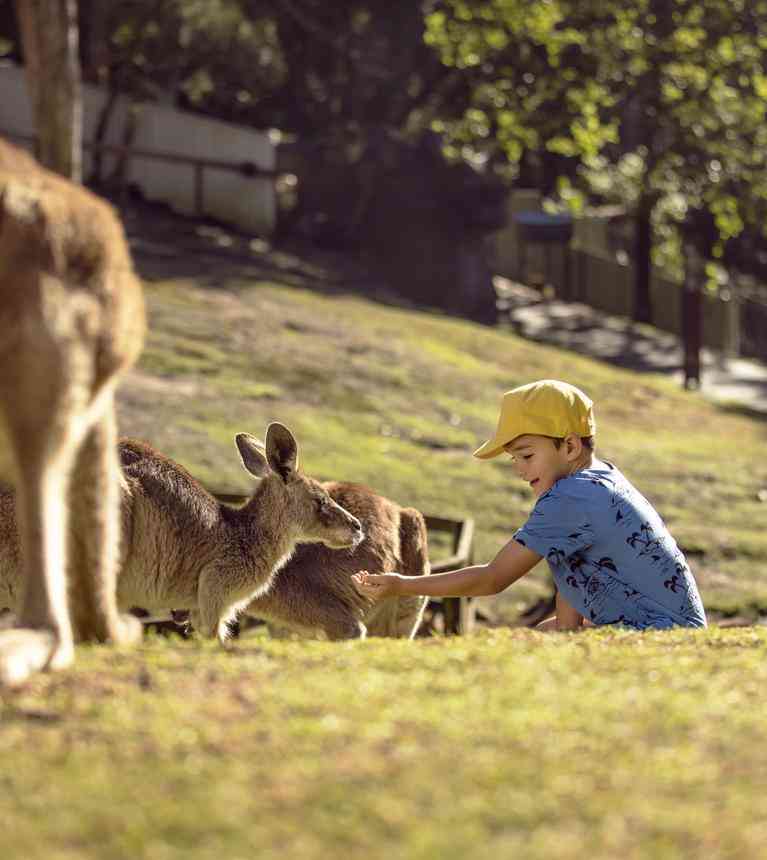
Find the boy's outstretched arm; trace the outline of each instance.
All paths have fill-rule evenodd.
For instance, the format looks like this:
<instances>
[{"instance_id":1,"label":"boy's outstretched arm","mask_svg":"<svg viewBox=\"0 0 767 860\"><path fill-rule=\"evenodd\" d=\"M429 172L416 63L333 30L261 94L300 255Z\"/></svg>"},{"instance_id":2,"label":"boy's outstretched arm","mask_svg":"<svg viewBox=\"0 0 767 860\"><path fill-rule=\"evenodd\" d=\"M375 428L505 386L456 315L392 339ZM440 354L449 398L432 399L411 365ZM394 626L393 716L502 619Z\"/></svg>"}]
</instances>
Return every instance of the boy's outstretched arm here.
<instances>
[{"instance_id":1,"label":"boy's outstretched arm","mask_svg":"<svg viewBox=\"0 0 767 860\"><path fill-rule=\"evenodd\" d=\"M447 597L496 595L524 575L541 560L541 556L512 539L504 547L490 563L462 568L458 570L426 577L407 577L394 573L375 575L362 571L353 575L352 579L358 591L366 597L374 599L395 595L417 595Z\"/></svg>"}]
</instances>

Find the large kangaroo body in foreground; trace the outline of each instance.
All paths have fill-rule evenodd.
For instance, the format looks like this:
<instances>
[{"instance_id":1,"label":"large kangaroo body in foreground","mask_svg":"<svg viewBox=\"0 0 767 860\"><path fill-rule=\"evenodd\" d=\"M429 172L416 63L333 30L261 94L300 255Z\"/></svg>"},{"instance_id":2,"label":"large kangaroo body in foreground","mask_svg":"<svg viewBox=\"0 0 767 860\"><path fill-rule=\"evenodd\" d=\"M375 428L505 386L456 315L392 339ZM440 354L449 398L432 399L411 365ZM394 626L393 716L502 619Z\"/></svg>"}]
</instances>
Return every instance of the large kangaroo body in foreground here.
<instances>
[{"instance_id":1,"label":"large kangaroo body in foreground","mask_svg":"<svg viewBox=\"0 0 767 860\"><path fill-rule=\"evenodd\" d=\"M297 468L298 450L291 432L279 423L268 426L265 446L247 433L237 434L236 442L245 470L261 480L249 501L240 509L221 504L183 468L142 442L122 440L119 450L125 481L122 501L123 549L116 595L121 608L140 607L153 613L190 609L194 628L206 637L217 635L223 643L229 634L228 622L255 597L270 587L273 577L290 557L298 541L321 542L336 548L354 547L364 538L360 522L332 499L319 483L301 473ZM12 607L19 584L18 552L11 529L13 521L13 494L0 492L0 604Z\"/></svg>"},{"instance_id":2,"label":"large kangaroo body in foreground","mask_svg":"<svg viewBox=\"0 0 767 860\"><path fill-rule=\"evenodd\" d=\"M371 605L353 586L351 576L362 569L378 573L393 571L410 576L428 575L429 571L426 525L422 513L412 508L404 508L364 486L341 481L322 484L332 498L359 519L365 531L365 539L354 549L336 550L316 545L300 545L281 571L271 588L249 604L245 610L246 614L298 632L312 634L321 631L330 639L356 638L367 633L371 635L412 638L418 630L427 597L390 597Z\"/></svg>"},{"instance_id":3,"label":"large kangaroo body in foreground","mask_svg":"<svg viewBox=\"0 0 767 860\"><path fill-rule=\"evenodd\" d=\"M141 628L134 618L118 615L115 594L119 530L119 467L117 461L114 394L119 377L137 358L143 341L145 319L141 285L135 276L121 224L110 206L90 192L44 169L24 152L0 139L0 479L17 487L20 539L26 572L18 599L18 628L0 632L0 684L18 685L37 670L62 668L73 661L75 640L126 642L137 640Z\"/></svg>"}]
</instances>

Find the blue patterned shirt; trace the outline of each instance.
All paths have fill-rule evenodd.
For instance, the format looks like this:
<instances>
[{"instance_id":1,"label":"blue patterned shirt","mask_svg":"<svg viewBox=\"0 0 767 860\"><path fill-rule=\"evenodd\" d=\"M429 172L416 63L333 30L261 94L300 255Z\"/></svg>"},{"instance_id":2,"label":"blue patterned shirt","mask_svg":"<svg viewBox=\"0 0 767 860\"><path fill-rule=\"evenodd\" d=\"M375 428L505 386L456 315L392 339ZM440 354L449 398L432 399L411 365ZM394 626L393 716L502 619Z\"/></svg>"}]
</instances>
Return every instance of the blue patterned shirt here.
<instances>
[{"instance_id":1,"label":"blue patterned shirt","mask_svg":"<svg viewBox=\"0 0 767 860\"><path fill-rule=\"evenodd\" d=\"M596 461L594 466L559 480L539 498L527 522L514 535L515 540L546 558L559 591L573 608L597 625L620 623L633 628L706 627L706 618L698 588L684 556L655 509L613 465Z\"/></svg>"}]
</instances>

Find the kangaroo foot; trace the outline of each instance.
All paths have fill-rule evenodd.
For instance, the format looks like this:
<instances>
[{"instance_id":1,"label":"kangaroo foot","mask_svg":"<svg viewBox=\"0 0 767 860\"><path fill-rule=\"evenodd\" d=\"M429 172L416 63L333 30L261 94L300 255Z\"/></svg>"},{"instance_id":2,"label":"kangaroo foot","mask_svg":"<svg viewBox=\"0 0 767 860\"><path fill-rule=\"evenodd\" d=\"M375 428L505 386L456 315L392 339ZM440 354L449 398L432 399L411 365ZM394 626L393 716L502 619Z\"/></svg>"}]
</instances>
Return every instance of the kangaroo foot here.
<instances>
[{"instance_id":1,"label":"kangaroo foot","mask_svg":"<svg viewBox=\"0 0 767 860\"><path fill-rule=\"evenodd\" d=\"M193 629L200 637L207 639L211 639L217 637L219 630L219 623L217 617L202 614L199 610L192 610L190 613L190 622Z\"/></svg>"},{"instance_id":2,"label":"kangaroo foot","mask_svg":"<svg viewBox=\"0 0 767 860\"><path fill-rule=\"evenodd\" d=\"M115 631L114 640L115 644L122 645L133 645L141 641L143 634L143 625L139 619L129 614L121 613L118 619L118 623Z\"/></svg>"},{"instance_id":3,"label":"kangaroo foot","mask_svg":"<svg viewBox=\"0 0 767 860\"><path fill-rule=\"evenodd\" d=\"M0 686L15 687L27 681L31 675L44 670L60 670L70 666L74 659L74 648L72 642L63 642L51 631L22 628L0 631Z\"/></svg>"},{"instance_id":4,"label":"kangaroo foot","mask_svg":"<svg viewBox=\"0 0 767 860\"><path fill-rule=\"evenodd\" d=\"M326 627L325 631L329 640L336 641L351 639L363 639L367 637L367 629L365 625L355 619L350 619L346 622Z\"/></svg>"}]
</instances>

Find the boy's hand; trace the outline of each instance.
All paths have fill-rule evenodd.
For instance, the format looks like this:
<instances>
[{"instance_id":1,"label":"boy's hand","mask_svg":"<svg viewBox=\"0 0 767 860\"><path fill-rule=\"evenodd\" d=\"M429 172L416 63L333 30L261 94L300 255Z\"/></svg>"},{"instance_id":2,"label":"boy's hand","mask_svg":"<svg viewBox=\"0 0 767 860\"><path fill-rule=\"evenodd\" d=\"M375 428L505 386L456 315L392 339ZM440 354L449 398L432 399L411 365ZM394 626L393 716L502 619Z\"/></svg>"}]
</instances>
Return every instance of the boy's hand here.
<instances>
[{"instance_id":1,"label":"boy's hand","mask_svg":"<svg viewBox=\"0 0 767 860\"><path fill-rule=\"evenodd\" d=\"M389 596L399 593L397 588L400 577L398 574L371 574L366 571L362 570L351 577L355 587L360 594L372 600L377 600Z\"/></svg>"}]
</instances>

